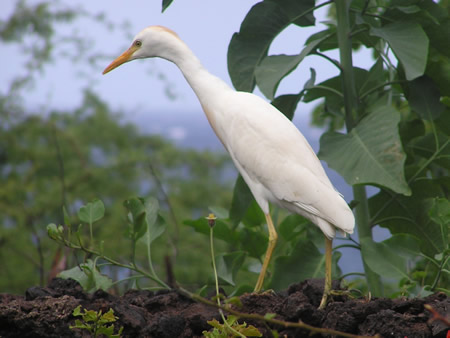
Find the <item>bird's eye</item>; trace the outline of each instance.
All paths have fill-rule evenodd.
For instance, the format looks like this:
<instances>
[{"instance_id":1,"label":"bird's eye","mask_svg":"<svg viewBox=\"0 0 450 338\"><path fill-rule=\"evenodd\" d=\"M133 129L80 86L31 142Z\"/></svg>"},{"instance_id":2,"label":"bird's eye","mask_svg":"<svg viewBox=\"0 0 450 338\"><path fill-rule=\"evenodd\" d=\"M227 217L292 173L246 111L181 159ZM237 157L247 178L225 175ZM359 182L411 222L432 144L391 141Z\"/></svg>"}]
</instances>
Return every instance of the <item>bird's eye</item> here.
<instances>
[{"instance_id":1,"label":"bird's eye","mask_svg":"<svg viewBox=\"0 0 450 338\"><path fill-rule=\"evenodd\" d=\"M140 40L136 40L134 44L136 45L134 46L141 47L142 43Z\"/></svg>"}]
</instances>

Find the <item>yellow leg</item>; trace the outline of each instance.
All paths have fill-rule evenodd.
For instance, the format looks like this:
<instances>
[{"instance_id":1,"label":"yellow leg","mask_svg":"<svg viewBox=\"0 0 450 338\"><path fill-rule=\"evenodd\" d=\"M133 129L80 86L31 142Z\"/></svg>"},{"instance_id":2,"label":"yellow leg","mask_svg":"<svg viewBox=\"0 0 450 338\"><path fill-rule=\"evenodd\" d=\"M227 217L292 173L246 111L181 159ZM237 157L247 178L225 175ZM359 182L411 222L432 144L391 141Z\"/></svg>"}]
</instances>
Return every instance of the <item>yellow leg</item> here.
<instances>
[{"instance_id":1,"label":"yellow leg","mask_svg":"<svg viewBox=\"0 0 450 338\"><path fill-rule=\"evenodd\" d=\"M325 283L323 296L320 304L319 309L323 309L326 305L328 300L328 296L330 295L332 286L332 240L325 237Z\"/></svg>"},{"instance_id":2,"label":"yellow leg","mask_svg":"<svg viewBox=\"0 0 450 338\"><path fill-rule=\"evenodd\" d=\"M266 219L268 227L269 235L269 241L268 246L260 274L257 281L254 291L255 292L259 292L262 288L266 271L270 262L273 251L276 245L277 240L278 236L272 221L270 214L265 214Z\"/></svg>"}]
</instances>

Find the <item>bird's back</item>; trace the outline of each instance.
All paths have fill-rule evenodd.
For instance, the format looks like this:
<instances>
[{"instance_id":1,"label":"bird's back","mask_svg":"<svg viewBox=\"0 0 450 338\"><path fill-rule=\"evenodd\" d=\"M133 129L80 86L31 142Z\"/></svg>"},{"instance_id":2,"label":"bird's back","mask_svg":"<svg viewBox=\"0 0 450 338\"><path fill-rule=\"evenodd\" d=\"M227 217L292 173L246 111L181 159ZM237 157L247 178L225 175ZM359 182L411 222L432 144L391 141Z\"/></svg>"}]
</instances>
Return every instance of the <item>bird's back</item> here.
<instances>
[{"instance_id":1,"label":"bird's back","mask_svg":"<svg viewBox=\"0 0 450 338\"><path fill-rule=\"evenodd\" d=\"M233 99L229 99L226 144L227 149L263 211L268 212L267 202L271 202L308 218L321 228L328 237L334 237L335 227L347 233L353 233L354 217L352 212L345 201L333 187L319 160L307 141L296 127L281 113L273 106L253 94L237 92Z\"/></svg>"}]
</instances>

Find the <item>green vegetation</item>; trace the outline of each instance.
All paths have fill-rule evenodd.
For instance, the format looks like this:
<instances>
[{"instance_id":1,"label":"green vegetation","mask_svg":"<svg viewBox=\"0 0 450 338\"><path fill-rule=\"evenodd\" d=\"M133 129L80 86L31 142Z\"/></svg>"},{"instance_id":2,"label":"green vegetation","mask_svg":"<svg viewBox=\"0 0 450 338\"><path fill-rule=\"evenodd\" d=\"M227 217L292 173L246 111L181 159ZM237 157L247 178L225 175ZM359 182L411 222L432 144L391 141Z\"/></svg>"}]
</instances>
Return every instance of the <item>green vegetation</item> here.
<instances>
[{"instance_id":1,"label":"green vegetation","mask_svg":"<svg viewBox=\"0 0 450 338\"><path fill-rule=\"evenodd\" d=\"M24 105L24 95L35 83L36 75L51 63L55 54L60 52L55 25L70 24L88 15L79 10L53 6L49 0L33 5L19 1L13 16L0 24L0 37L5 43L22 45L24 40L36 42L24 49L26 75L17 77L0 97L0 267L0 290L21 293L29 286L46 282L58 274L79 280L86 290L115 287L166 287L175 283L193 289L215 285L207 253L210 228L204 216L210 211L218 216L214 230L218 246L215 258L219 283L233 295L252 290L267 242L264 217L241 178L232 186L224 174L231 164L225 155L178 149L158 136L141 134L136 127L127 123L91 90L85 90L83 100L78 107L64 111L31 109ZM325 128L318 155L353 185L354 199L351 204L356 214L359 238L351 237L344 246L354 248L363 258L365 279L351 282L375 296L422 295L438 290L448 292L450 264L449 256L450 192L450 71L448 2L442 1L329 1L318 6L312 1L285 0L277 1L264 0L252 7L229 46L228 67L234 85L238 90L252 91L256 85L283 113L292 118L298 103L319 100L313 116L314 123ZM293 282L323 275L322 234L303 217L288 214L275 208L272 212L280 237L265 288L281 289ZM314 9L328 5L331 19L323 31L311 35L299 55L268 55L270 44L289 26L315 26ZM316 83L317 69L311 69L308 81L293 94L277 96L277 86L307 57L321 57L332 63L339 72L338 76ZM98 61L78 38L64 42L76 47L74 54L66 57L92 61L81 66L90 67ZM353 66L354 52L362 48L369 49L374 59L368 70ZM388 229L392 236L380 243L373 242L372 230L376 225ZM335 278L342 278L338 265L341 254L337 246L333 256ZM368 198L365 188L370 185L378 188L376 194ZM340 54L338 61L327 53L333 50ZM172 1L163 1L165 10ZM104 18L99 25L110 25Z\"/></svg>"},{"instance_id":2,"label":"green vegetation","mask_svg":"<svg viewBox=\"0 0 450 338\"><path fill-rule=\"evenodd\" d=\"M73 310L73 316L77 317L81 317L81 320L77 319L74 326L70 326L70 329L74 330L75 329L86 330L95 338L105 336L109 338L120 337L123 330L123 327L120 328L118 332L114 335L114 323L119 318L114 315L114 311L115 310L111 309L107 312L103 314L101 310L97 311L82 309L85 311L81 313L81 304Z\"/></svg>"},{"instance_id":3,"label":"green vegetation","mask_svg":"<svg viewBox=\"0 0 450 338\"><path fill-rule=\"evenodd\" d=\"M297 103L321 100L314 113L314 121L328 130L321 136L319 157L344 177L353 188L354 196L353 204L356 217L359 241L350 238L349 245L360 252L363 260L367 285L372 294L378 296L394 294L424 294L437 290L448 291L450 258L449 241L450 205L449 199L450 103L449 53L448 46L450 37L448 3L444 1L354 1L344 0L328 1L316 6L314 1L286 1L261 1L250 10L243 22L240 31L233 36L228 51L229 72L236 90L253 91L255 84L283 113L292 118ZM323 30L310 36L299 55L268 55L269 45L290 25L315 26L314 9L328 5L331 19ZM292 273L291 280L304 278L300 269L294 270L293 266L309 267L315 259L320 259L315 241L298 236L298 242L293 244L285 257L278 258L274 265L275 276L267 287L284 287L289 280L280 281L280 274L286 277L285 270ZM324 58L339 70L338 76L316 83L316 69L311 69L311 77L296 94L275 96L279 83L296 68L303 59L310 56ZM353 67L354 51L363 48L369 49L374 59L370 69ZM393 236L380 243L373 242L372 229L377 225L388 229ZM365 188L370 185L377 187L380 191L368 199ZM229 215L242 214L242 202L233 205ZM247 201L252 200L242 185L233 197L247 195ZM334 50L339 53L339 60L335 60L329 53ZM278 224L281 232L286 219Z\"/></svg>"}]
</instances>

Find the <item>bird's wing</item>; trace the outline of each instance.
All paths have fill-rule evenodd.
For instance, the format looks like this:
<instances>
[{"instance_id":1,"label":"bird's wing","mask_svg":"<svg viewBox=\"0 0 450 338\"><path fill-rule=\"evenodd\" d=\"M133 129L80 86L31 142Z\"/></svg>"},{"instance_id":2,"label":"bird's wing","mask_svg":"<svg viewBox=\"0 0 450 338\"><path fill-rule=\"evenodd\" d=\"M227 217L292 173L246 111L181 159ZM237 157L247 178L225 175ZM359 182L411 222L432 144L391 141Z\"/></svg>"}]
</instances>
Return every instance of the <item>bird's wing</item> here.
<instances>
[{"instance_id":1,"label":"bird's wing","mask_svg":"<svg viewBox=\"0 0 450 338\"><path fill-rule=\"evenodd\" d=\"M250 94L243 96L241 107L236 102L230 109L242 109L238 112L234 111L228 128L227 147L234 161L239 163L240 170L245 172L247 177L253 193L257 191L261 194L266 193L265 199L282 204L290 203L293 210L295 206L306 212L323 219L349 233L354 224L353 215L346 203L332 185L327 176L319 160L304 137L293 124L271 105L256 96Z\"/></svg>"}]
</instances>

